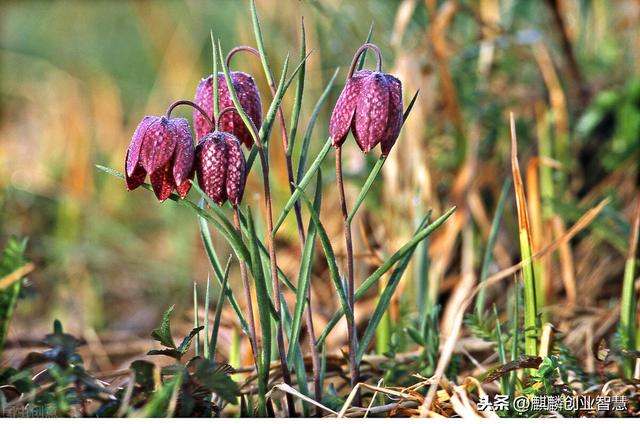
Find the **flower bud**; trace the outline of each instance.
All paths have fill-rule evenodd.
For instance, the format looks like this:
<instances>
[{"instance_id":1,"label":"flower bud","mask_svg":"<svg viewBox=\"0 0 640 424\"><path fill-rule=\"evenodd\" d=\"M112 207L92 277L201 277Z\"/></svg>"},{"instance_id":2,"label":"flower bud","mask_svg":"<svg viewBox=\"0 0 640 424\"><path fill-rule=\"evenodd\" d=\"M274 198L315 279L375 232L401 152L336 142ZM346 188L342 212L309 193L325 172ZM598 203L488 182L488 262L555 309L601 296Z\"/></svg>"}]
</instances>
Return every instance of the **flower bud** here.
<instances>
[{"instance_id":1,"label":"flower bud","mask_svg":"<svg viewBox=\"0 0 640 424\"><path fill-rule=\"evenodd\" d=\"M242 72L231 72L231 79L242 108L257 128L260 128L262 121L262 113L261 98L256 83L250 75ZM253 140L249 131L236 111L223 116L218 124L220 131L231 133L237 137L240 142L251 148L253 144ZM201 80L197 88L194 102L209 114L213 116L213 86L212 75L207 78ZM234 105L223 73L218 73L219 109L221 110ZM200 139L213 130L210 125L198 112L194 110L194 124L197 137Z\"/></svg>"},{"instance_id":2,"label":"flower bud","mask_svg":"<svg viewBox=\"0 0 640 424\"><path fill-rule=\"evenodd\" d=\"M213 202L222 205L227 199L234 205L238 205L242 199L246 178L246 165L239 141L233 134L219 131L215 131L206 135L200 142L196 148L196 155L195 166L199 184L202 189Z\"/></svg>"},{"instance_id":3,"label":"flower bud","mask_svg":"<svg viewBox=\"0 0 640 424\"><path fill-rule=\"evenodd\" d=\"M193 176L194 147L191 133L187 120L182 118L169 119L165 117L152 117L148 116L143 119L134 132L125 160L125 174L126 186L129 191L134 190L142 184L148 173L156 197L161 201L166 200L175 189L181 198L185 198L191 186L189 179Z\"/></svg>"}]
</instances>

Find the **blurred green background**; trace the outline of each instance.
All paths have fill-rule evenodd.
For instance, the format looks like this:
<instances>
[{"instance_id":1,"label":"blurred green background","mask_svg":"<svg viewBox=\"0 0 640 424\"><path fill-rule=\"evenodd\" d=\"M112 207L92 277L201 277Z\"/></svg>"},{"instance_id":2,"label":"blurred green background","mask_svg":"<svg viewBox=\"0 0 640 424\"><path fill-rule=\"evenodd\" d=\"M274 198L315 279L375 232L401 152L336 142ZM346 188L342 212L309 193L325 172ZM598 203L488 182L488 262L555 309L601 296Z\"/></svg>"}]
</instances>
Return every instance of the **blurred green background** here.
<instances>
[{"instance_id":1,"label":"blurred green background","mask_svg":"<svg viewBox=\"0 0 640 424\"><path fill-rule=\"evenodd\" d=\"M246 0L176 1L4 1L0 6L0 246L12 234L29 237L28 257L37 265L11 327L10 339L32 338L49 330L51 318L59 316L70 333L119 331L146 335L169 303L180 303L188 311L193 281L204 282L209 271L193 215L171 203L160 204L143 189L128 194L122 182L95 169L97 163L121 170L132 132L143 115L160 115L174 99L192 99L199 79L211 73L210 29L222 40L225 51L238 44L255 45ZM637 195L640 112L640 17L638 2L486 0L478 1L354 0L256 0L270 60L278 78L286 53L298 58L301 16L305 19L308 47L314 50L307 66L307 80L299 134L303 132L314 104L338 65L342 68L313 135L314 152L326 138L329 114L341 87L353 53L364 40L373 22L373 40L382 48L385 69L403 78L405 101L421 88L420 98L368 207L367 220L381 228L373 232L385 253L405 240L417 210L468 204L469 199L455 182L472 187L490 220L499 188L509 169L506 116L511 109L518 115L522 157L536 156L541 125L547 127L555 158L565 166L567 184L556 200L568 203L564 219L571 222L589 205L580 202L591 193L615 192L609 222L602 223L604 248L622 253L626 248L631 199ZM285 170L277 134L272 152L277 207L287 198ZM438 278L456 275L459 265L454 249L459 233L454 231L451 240L436 240L430 248L448 251ZM270 97L259 63L250 56L238 55L231 66L257 76L266 110ZM279 234L281 249L292 253L283 262L295 275L296 241L291 219ZM352 181L361 181L374 157L362 158L347 152ZM337 202L328 170L325 212L339 234L339 219L330 215ZM251 179L245 198L248 202L259 206L259 180ZM566 50L552 10L560 10L572 52ZM486 224L477 208L469 208L477 233L486 236ZM516 244L506 240L502 264L517 256ZM288 116L293 95L292 89L283 105ZM319 274L316 290L329 281ZM506 228L516 229L513 213ZM621 276L621 267L606 278ZM609 176L609 186L597 188ZM472 151L475 167L468 167ZM445 292L452 284L442 283Z\"/></svg>"}]
</instances>

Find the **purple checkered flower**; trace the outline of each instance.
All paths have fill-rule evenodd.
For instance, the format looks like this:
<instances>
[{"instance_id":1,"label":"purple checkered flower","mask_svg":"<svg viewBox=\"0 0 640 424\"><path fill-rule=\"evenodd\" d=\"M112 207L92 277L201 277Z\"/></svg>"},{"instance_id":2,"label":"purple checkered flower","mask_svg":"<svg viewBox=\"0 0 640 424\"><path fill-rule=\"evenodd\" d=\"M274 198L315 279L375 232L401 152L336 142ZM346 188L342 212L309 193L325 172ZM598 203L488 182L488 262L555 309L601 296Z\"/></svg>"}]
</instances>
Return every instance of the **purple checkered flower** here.
<instances>
[{"instance_id":1,"label":"purple checkered flower","mask_svg":"<svg viewBox=\"0 0 640 424\"><path fill-rule=\"evenodd\" d=\"M231 133L220 131L215 131L203 137L196 148L196 155L195 166L199 185L211 200L220 205L227 200L236 207L242 200L246 179L246 163L238 138Z\"/></svg>"},{"instance_id":2,"label":"purple checkered flower","mask_svg":"<svg viewBox=\"0 0 640 424\"><path fill-rule=\"evenodd\" d=\"M125 160L125 178L127 189L131 191L142 185L147 175L149 175L155 195L161 202L167 199L175 189L181 198L186 197L191 186L190 179L193 175L193 169L194 151L192 135L187 120L182 118L174 118L147 116L140 122L133 135Z\"/></svg>"},{"instance_id":3,"label":"purple checkered flower","mask_svg":"<svg viewBox=\"0 0 640 424\"><path fill-rule=\"evenodd\" d=\"M231 79L242 108L256 127L260 128L262 121L262 114L261 97L254 79L248 74L241 72L231 72ZM238 113L234 111L223 116L218 124L220 131L231 133L237 137L248 148L252 148L253 140L249 131ZM197 88L194 102L211 116L213 115L213 77L211 76L201 80ZM219 106L220 110L234 105L223 73L218 73ZM202 115L194 110L194 126L198 140L214 130Z\"/></svg>"},{"instance_id":4,"label":"purple checkered flower","mask_svg":"<svg viewBox=\"0 0 640 424\"><path fill-rule=\"evenodd\" d=\"M382 155L388 155L398 136L403 122L402 109L402 85L399 79L392 75L381 72L381 56L377 47L372 44L365 44L356 52L346 84L333 110L330 122L329 131L334 147L340 147L344 142L349 132L352 132L357 143L361 150L366 153L373 149L377 144L381 144ZM377 71L365 70L354 72L357 60L366 48L372 48L378 56L378 64Z\"/></svg>"}]
</instances>

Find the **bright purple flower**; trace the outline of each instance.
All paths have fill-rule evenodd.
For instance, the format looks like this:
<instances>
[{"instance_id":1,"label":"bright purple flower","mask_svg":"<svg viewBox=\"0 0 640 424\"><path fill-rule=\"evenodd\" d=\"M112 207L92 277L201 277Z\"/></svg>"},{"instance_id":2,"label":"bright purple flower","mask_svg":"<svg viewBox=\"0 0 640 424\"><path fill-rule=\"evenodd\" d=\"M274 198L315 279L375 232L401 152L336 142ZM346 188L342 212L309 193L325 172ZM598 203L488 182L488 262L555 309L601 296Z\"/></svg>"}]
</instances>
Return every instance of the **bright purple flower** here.
<instances>
[{"instance_id":1,"label":"bright purple flower","mask_svg":"<svg viewBox=\"0 0 640 424\"><path fill-rule=\"evenodd\" d=\"M257 128L260 128L262 121L262 115L261 98L256 83L250 75L242 72L231 72L231 79L242 108ZM250 149L253 144L253 140L249 131L236 111L223 115L218 125L220 131L231 133ZM194 102L203 109L211 116L213 115L213 77L209 77L201 80L197 88ZM223 73L218 73L219 105L220 110L234 106ZM196 134L199 140L213 130L210 125L200 113L194 110L194 125Z\"/></svg>"},{"instance_id":2,"label":"bright purple flower","mask_svg":"<svg viewBox=\"0 0 640 424\"><path fill-rule=\"evenodd\" d=\"M215 131L208 134L201 140L196 149L195 167L199 185L211 200L221 205L227 200L234 206L240 204L243 195L246 179L246 163L238 138L229 132Z\"/></svg>"},{"instance_id":3,"label":"bright purple flower","mask_svg":"<svg viewBox=\"0 0 640 424\"><path fill-rule=\"evenodd\" d=\"M181 198L185 198L191 186L190 180L193 176L194 149L192 136L187 120L183 118L169 119L165 117L158 117L146 116L140 123L134 133L126 155L125 168L126 186L129 191L136 189L143 183L147 175L150 175L150 180L156 196L160 201L166 200L175 189Z\"/></svg>"},{"instance_id":4,"label":"bright purple flower","mask_svg":"<svg viewBox=\"0 0 640 424\"><path fill-rule=\"evenodd\" d=\"M350 130L351 130L358 145L363 152L368 152L380 142L383 155L388 155L398 136L403 121L402 110L402 88L400 80L389 74L367 70L362 70L356 72L348 79L342 92L338 99L331 116L329 131L334 147L342 146Z\"/></svg>"}]
</instances>

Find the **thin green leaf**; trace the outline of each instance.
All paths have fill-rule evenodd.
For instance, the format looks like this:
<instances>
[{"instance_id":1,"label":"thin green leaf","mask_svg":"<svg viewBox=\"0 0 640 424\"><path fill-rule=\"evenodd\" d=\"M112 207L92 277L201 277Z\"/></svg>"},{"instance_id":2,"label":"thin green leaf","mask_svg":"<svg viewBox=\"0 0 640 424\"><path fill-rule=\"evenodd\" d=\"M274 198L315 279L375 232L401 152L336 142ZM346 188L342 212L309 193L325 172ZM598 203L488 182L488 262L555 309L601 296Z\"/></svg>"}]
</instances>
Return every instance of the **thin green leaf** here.
<instances>
[{"instance_id":1,"label":"thin green leaf","mask_svg":"<svg viewBox=\"0 0 640 424\"><path fill-rule=\"evenodd\" d=\"M208 222L212 224L229 243L240 260L250 261L248 250L244 243L239 237L235 231L230 232L225 228L226 224L222 224L214 218L205 210L189 200L185 199L180 199L176 194L171 194L168 199L180 205L188 207L195 211L199 216L203 218ZM99 169L107 173L122 179L124 179L124 175L118 171L110 168L99 165L94 165ZM142 187L149 191L153 192L152 187L147 183L143 183ZM193 186L199 189L196 183L192 181Z\"/></svg>"},{"instance_id":2,"label":"thin green leaf","mask_svg":"<svg viewBox=\"0 0 640 424\"><path fill-rule=\"evenodd\" d=\"M211 296L210 283L210 278L208 274L205 295L205 303L204 307L205 313L205 323L204 327L205 331L204 348L203 346L204 352L204 358L209 360L210 356L209 340L208 336L209 332L209 320L210 300ZM221 293L224 293L224 286L221 291ZM224 279L223 281L223 287L224 285Z\"/></svg>"},{"instance_id":3,"label":"thin green leaf","mask_svg":"<svg viewBox=\"0 0 640 424\"><path fill-rule=\"evenodd\" d=\"M262 358L258 360L258 370L259 376L258 381L260 393L262 396L266 395L266 389L268 381L271 349L272 342L271 331L271 321L270 302L267 286L262 268L255 229L253 220L251 210L247 208L247 219L250 236L249 240L252 261L251 262L252 272L254 277L260 324L262 335Z\"/></svg>"},{"instance_id":4,"label":"thin green leaf","mask_svg":"<svg viewBox=\"0 0 640 424\"><path fill-rule=\"evenodd\" d=\"M351 223L357 211L363 202L382 168L386 160L386 156L380 154L380 156L369 174L349 214L347 219L349 223ZM403 127L411 111L419 93L419 89L414 95L403 115Z\"/></svg>"},{"instance_id":5,"label":"thin green leaf","mask_svg":"<svg viewBox=\"0 0 640 424\"><path fill-rule=\"evenodd\" d=\"M309 211L322 245L330 272L331 278L342 305L341 316L346 310L350 315L351 313L342 281L339 272L335 255L329 238L318 216L306 195L300 190L301 196ZM320 340L317 345L321 344Z\"/></svg>"},{"instance_id":6,"label":"thin green leaf","mask_svg":"<svg viewBox=\"0 0 640 424\"><path fill-rule=\"evenodd\" d=\"M503 184L492 222L489 236L484 256L481 270L480 281L484 281L488 275L490 265L493 259L493 253L499 229L506 203L506 199L511 185L511 180L507 179ZM482 287L478 293L476 300L475 307L476 315L481 323L482 322L484 311L486 292L485 287Z\"/></svg>"},{"instance_id":7,"label":"thin green leaf","mask_svg":"<svg viewBox=\"0 0 640 424\"><path fill-rule=\"evenodd\" d=\"M364 66L366 58L366 55L367 51L365 50L359 59L356 70L362 70ZM372 38L374 23L373 21L372 21L369 28L367 36L365 42L365 44L370 42Z\"/></svg>"},{"instance_id":8,"label":"thin green leaf","mask_svg":"<svg viewBox=\"0 0 640 424\"><path fill-rule=\"evenodd\" d=\"M221 291L216 305L216 310L214 318L209 346L209 357L211 361L215 361L215 356L217 344L219 330L221 319L221 315L224 302L224 294L228 287L229 272L231 261L231 257L229 257L226 267ZM208 333L204 336L207 337ZM208 316L208 309L207 314Z\"/></svg>"},{"instance_id":9,"label":"thin green leaf","mask_svg":"<svg viewBox=\"0 0 640 424\"><path fill-rule=\"evenodd\" d=\"M172 416L174 411L175 406L172 409L172 404L175 405L179 390L180 389L183 377L183 373L178 373L169 381L160 387L146 404L142 413L143 417L148 418L168 418Z\"/></svg>"},{"instance_id":10,"label":"thin green leaf","mask_svg":"<svg viewBox=\"0 0 640 424\"><path fill-rule=\"evenodd\" d=\"M304 63L298 75L295 97L294 99L288 137L289 143L287 152L287 156L291 156L294 147L302 102L304 89L306 69L306 64L304 61L306 54L306 35L304 23L304 16L301 19L301 33L300 56L300 60Z\"/></svg>"},{"instance_id":11,"label":"thin green leaf","mask_svg":"<svg viewBox=\"0 0 640 424\"><path fill-rule=\"evenodd\" d=\"M317 230L313 220L311 220L307 234L302 255L298 277L298 282L293 320L289 337L289 350L287 356L289 364L296 362L296 351L295 347L298 346L299 338L302 322L302 318L305 306L307 306L307 293L311 277ZM319 171L316 186L316 196L313 208L316 215L319 213L321 206L321 189L322 185L321 174Z\"/></svg>"},{"instance_id":12,"label":"thin green leaf","mask_svg":"<svg viewBox=\"0 0 640 424\"><path fill-rule=\"evenodd\" d=\"M222 269L213 245L209 229L206 220L199 218L200 226L200 231L204 247L215 274L216 274L216 279L222 288L223 274ZM241 325L242 330L248 338L250 334L248 324L240 307L231 289L229 287L224 291Z\"/></svg>"},{"instance_id":13,"label":"thin green leaf","mask_svg":"<svg viewBox=\"0 0 640 424\"><path fill-rule=\"evenodd\" d=\"M204 326L199 326L192 329L189 334L185 337L177 348L176 347L177 351L184 355L188 350L194 337L196 337L199 333L199 332L203 330Z\"/></svg>"},{"instance_id":14,"label":"thin green leaf","mask_svg":"<svg viewBox=\"0 0 640 424\"><path fill-rule=\"evenodd\" d=\"M438 228L452 215L456 208L455 205L446 212L434 222L416 234L369 276L356 291L354 295L356 301L359 300L372 285L397 262L410 252L420 242ZM331 330L339 321L343 314L343 310L339 310L334 315L319 338L318 339L317 346L324 340Z\"/></svg>"},{"instance_id":15,"label":"thin green leaf","mask_svg":"<svg viewBox=\"0 0 640 424\"><path fill-rule=\"evenodd\" d=\"M299 184L305 173L307 159L313 131L318 117L323 105L331 91L334 83L338 75L340 67L337 67L334 73L314 107L306 129L300 154L300 157L298 161L297 176L296 180Z\"/></svg>"},{"instance_id":16,"label":"thin green leaf","mask_svg":"<svg viewBox=\"0 0 640 424\"><path fill-rule=\"evenodd\" d=\"M502 332L501 325L498 314L497 309L495 304L493 304L494 317L496 324L496 339L498 355L501 364L506 365L507 361L505 352L504 345L502 338ZM507 376L501 376L500 380L501 390L503 394L506 394L508 390L508 380Z\"/></svg>"},{"instance_id":17,"label":"thin green leaf","mask_svg":"<svg viewBox=\"0 0 640 424\"><path fill-rule=\"evenodd\" d=\"M219 107L219 96L218 77L217 79L218 71L218 62L217 47L214 38L213 31L210 31L210 35L212 47L212 68L213 100L213 108L214 108L212 120L216 120L220 112Z\"/></svg>"},{"instance_id":18,"label":"thin green leaf","mask_svg":"<svg viewBox=\"0 0 640 424\"><path fill-rule=\"evenodd\" d=\"M356 356L356 360L359 364L361 359L374 336L377 328L389 306L391 300L408 265L417 245L408 251L406 255L402 258L392 273L387 284L380 295L373 313L363 334L362 334ZM429 212L415 232L421 231L427 225L430 220L431 212Z\"/></svg>"},{"instance_id":19,"label":"thin green leaf","mask_svg":"<svg viewBox=\"0 0 640 424\"><path fill-rule=\"evenodd\" d=\"M311 181L315 174L318 170L322 162L328 153L331 147L331 140L329 137L323 147L305 175L298 183L295 190L287 202L273 228L273 233L275 234L284 221L287 215L298 200L302 192Z\"/></svg>"}]
</instances>

